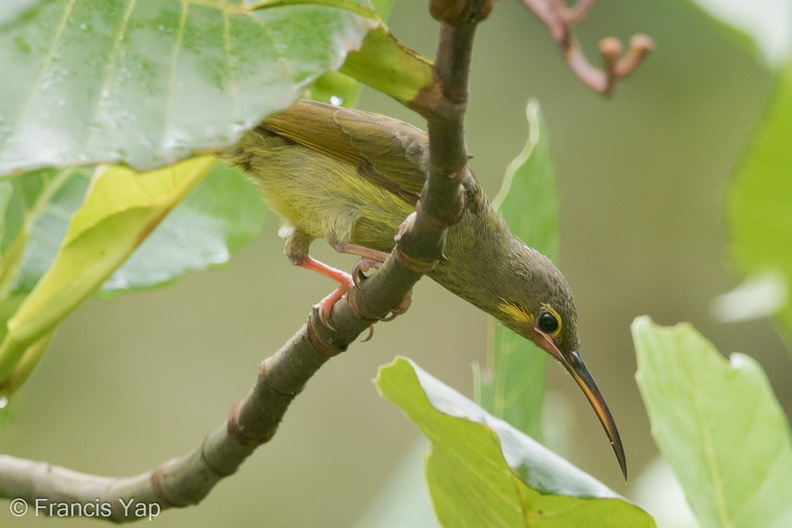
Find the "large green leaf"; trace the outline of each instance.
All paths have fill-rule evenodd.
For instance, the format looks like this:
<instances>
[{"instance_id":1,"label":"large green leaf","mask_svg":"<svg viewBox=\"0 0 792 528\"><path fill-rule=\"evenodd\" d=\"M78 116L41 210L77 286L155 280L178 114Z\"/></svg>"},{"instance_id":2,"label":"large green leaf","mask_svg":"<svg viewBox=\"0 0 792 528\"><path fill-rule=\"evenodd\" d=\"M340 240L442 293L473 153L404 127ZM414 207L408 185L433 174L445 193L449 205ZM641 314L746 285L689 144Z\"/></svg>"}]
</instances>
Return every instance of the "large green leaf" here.
<instances>
[{"instance_id":1,"label":"large green leaf","mask_svg":"<svg viewBox=\"0 0 792 528\"><path fill-rule=\"evenodd\" d=\"M526 110L529 126L529 137L524 149L508 168L500 191L493 202L506 219L513 233L529 245L552 259L556 259L558 254L558 203L548 141L537 101L530 101ZM536 346L503 326L493 322L495 326L488 356L489 362L487 371L477 373L478 400L482 407L538 440L543 440L541 424L546 378L547 354Z\"/></svg>"},{"instance_id":2,"label":"large green leaf","mask_svg":"<svg viewBox=\"0 0 792 528\"><path fill-rule=\"evenodd\" d=\"M192 190L151 234L123 265L101 286L100 295L105 297L136 290L162 286L174 281L189 271L203 270L227 263L233 252L248 242L260 232L267 210L258 189L248 183L241 174L222 163L217 163L200 183Z\"/></svg>"},{"instance_id":3,"label":"large green leaf","mask_svg":"<svg viewBox=\"0 0 792 528\"><path fill-rule=\"evenodd\" d=\"M792 3L787 0L690 0L693 4L716 20L734 36L736 41L752 50L758 51L769 65L776 67L783 65L790 57L792 49Z\"/></svg>"},{"instance_id":4,"label":"large green leaf","mask_svg":"<svg viewBox=\"0 0 792 528\"><path fill-rule=\"evenodd\" d=\"M730 249L731 255L738 268L747 275L776 277L775 283L780 284L787 301L780 312L781 321L785 324L788 338L792 329L792 305L788 301L792 296L792 63L780 74L771 100L763 120L758 126L744 152L727 197L727 217L730 236Z\"/></svg>"},{"instance_id":5,"label":"large green leaf","mask_svg":"<svg viewBox=\"0 0 792 528\"><path fill-rule=\"evenodd\" d=\"M73 167L61 170L43 169L0 181L0 195L4 196L0 204L0 217L2 228L0 235L0 343L5 340L8 332L7 323L24 301L26 296L49 267L54 259L66 230L71 214L79 208L88 187L91 171L88 167ZM2 394L11 394L22 384L42 355L52 335L48 330L44 335L28 344L18 351L15 363L9 364L10 372L7 380L2 386Z\"/></svg>"},{"instance_id":6,"label":"large green leaf","mask_svg":"<svg viewBox=\"0 0 792 528\"><path fill-rule=\"evenodd\" d=\"M334 7L311 5L282 6L254 11L238 0L195 1L191 0L30 0L20 3L0 3L0 66L6 81L0 84L0 174L45 166L61 166L102 161L123 161L137 167L149 168L189 155L197 149L226 145L264 117L291 104L322 72L339 68L349 50L358 49L367 30L375 26L377 21ZM324 4L346 4L341 0Z\"/></svg>"},{"instance_id":7,"label":"large green leaf","mask_svg":"<svg viewBox=\"0 0 792 528\"><path fill-rule=\"evenodd\" d=\"M349 107L353 107L357 105L361 87L360 83L351 77L340 72L333 71L323 74L311 87L307 98L327 103ZM393 0L371 0L374 8L382 21L386 20L393 4ZM382 60L377 57L370 57L376 65ZM382 32L381 27L378 31Z\"/></svg>"},{"instance_id":8,"label":"large green leaf","mask_svg":"<svg viewBox=\"0 0 792 528\"><path fill-rule=\"evenodd\" d=\"M697 517L705 528L780 528L792 526L792 436L786 419L760 366L748 356L734 353L727 363L713 345L687 324L671 328L658 327L645 316L634 321L632 329L638 358L638 384L652 422L652 433L665 459L675 472Z\"/></svg>"},{"instance_id":9,"label":"large green leaf","mask_svg":"<svg viewBox=\"0 0 792 528\"><path fill-rule=\"evenodd\" d=\"M498 418L491 416L471 401L426 373L409 360L399 357L391 364L380 368L376 384L381 394L400 407L431 441L432 447L426 463L427 478L435 510L443 527L500 527L565 528L571 526L609 528L638 528L656 526L650 516L635 506L621 499L616 493Z\"/></svg>"},{"instance_id":10,"label":"large green leaf","mask_svg":"<svg viewBox=\"0 0 792 528\"><path fill-rule=\"evenodd\" d=\"M54 262L7 322L7 332L0 346L0 390L8 393L8 387L17 385L16 377L28 375L29 370L22 372L15 370L19 363L39 349L58 323L90 295L119 267L162 220L206 174L217 162L214 157L204 156L151 172L138 174L128 168L112 167L101 170L93 179L89 193L84 203L73 216Z\"/></svg>"},{"instance_id":11,"label":"large green leaf","mask_svg":"<svg viewBox=\"0 0 792 528\"><path fill-rule=\"evenodd\" d=\"M227 263L232 253L259 233L266 211L260 193L237 172L219 162L132 255L102 286L100 293L104 296L161 286L173 282L188 271L201 270ZM72 214L81 204L89 183L91 171L87 168L72 168L63 170L43 169L0 181L0 211L4 212L0 232L0 300L29 294L55 259ZM2 201L3 189L8 189L7 199Z\"/></svg>"}]
</instances>

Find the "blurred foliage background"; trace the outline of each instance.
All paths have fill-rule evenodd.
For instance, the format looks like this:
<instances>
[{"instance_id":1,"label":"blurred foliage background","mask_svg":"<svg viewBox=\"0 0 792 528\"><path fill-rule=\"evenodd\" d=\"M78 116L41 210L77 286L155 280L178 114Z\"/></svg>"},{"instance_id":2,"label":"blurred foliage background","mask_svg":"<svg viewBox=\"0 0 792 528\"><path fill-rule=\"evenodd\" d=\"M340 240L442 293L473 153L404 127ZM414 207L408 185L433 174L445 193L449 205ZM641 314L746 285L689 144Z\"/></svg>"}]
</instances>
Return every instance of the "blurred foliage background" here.
<instances>
[{"instance_id":1,"label":"blurred foliage background","mask_svg":"<svg viewBox=\"0 0 792 528\"><path fill-rule=\"evenodd\" d=\"M634 379L636 364L628 326L636 315L648 314L661 325L689 320L723 352L743 351L763 365L788 416L792 407L791 364L770 321L724 324L711 317L710 301L739 283L726 261L723 198L732 167L771 90L770 72L685 1L635 2L616 0L599 3L577 30L585 49L594 62L598 39L612 34L624 40L637 31L649 34L657 44L654 54L609 100L593 94L569 73L545 27L517 2L499 1L490 20L480 26L474 57L467 128L473 170L493 197L507 164L520 151L525 139L524 101L531 96L539 100L546 121L561 201L561 267L576 293L584 355L619 424L633 481L657 453ZM16 397L12 422L0 440L2 451L91 473L135 474L196 446L207 431L219 424L253 381L260 360L274 352L304 321L312 304L334 287L328 281L287 264L277 232L277 219L270 214L261 238L240 252L227 269L192 275L165 290L106 301L90 300L63 324L38 369ZM371 382L377 367L401 353L465 394L472 395L471 362L484 362L488 330L487 316L426 280L419 282L410 311L393 322L376 326L374 339L329 362L294 403L274 440L259 450L234 477L220 484L200 507L166 512L157 520L158 526L346 527L355 524L420 434L390 403L378 397ZM570 436L556 447L571 461L620 492L630 495L599 424L571 378L552 364L547 418ZM438 30L421 3L395 2L388 24L402 42L432 57ZM359 106L423 125L419 117L381 95L364 89ZM315 256L348 268L354 260L338 256L318 241ZM30 516L14 520L14 526L50 526L54 522ZM58 526L83 526L83 519L57 520Z\"/></svg>"}]
</instances>

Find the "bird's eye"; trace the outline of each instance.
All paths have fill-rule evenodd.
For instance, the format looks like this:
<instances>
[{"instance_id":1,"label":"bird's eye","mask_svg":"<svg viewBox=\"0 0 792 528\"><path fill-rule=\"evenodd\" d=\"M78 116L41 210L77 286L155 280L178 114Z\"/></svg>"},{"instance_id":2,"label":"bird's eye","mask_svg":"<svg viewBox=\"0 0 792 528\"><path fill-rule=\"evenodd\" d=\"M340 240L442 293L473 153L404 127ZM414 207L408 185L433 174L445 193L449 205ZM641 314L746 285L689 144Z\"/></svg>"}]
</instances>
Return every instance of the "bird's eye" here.
<instances>
[{"instance_id":1,"label":"bird's eye","mask_svg":"<svg viewBox=\"0 0 792 528\"><path fill-rule=\"evenodd\" d=\"M539 316L538 321L538 329L544 333L548 334L552 334L556 332L559 328L559 322L556 316L549 312L544 312Z\"/></svg>"}]
</instances>

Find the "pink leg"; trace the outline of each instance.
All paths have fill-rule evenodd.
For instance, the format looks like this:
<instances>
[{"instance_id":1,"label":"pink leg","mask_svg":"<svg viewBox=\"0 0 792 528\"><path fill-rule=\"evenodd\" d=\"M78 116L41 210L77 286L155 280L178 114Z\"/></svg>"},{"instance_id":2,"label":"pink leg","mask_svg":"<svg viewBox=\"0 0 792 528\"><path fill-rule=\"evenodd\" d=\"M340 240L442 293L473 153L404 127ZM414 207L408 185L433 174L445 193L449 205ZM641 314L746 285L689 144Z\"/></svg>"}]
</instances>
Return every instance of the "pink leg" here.
<instances>
[{"instance_id":1,"label":"pink leg","mask_svg":"<svg viewBox=\"0 0 792 528\"><path fill-rule=\"evenodd\" d=\"M353 270L352 276L356 286L358 283L359 273L367 271L371 269L378 269L385 261L389 257L388 253L383 252L355 244L340 243L329 240L327 241L334 249L340 253L354 255L360 257Z\"/></svg>"},{"instance_id":2,"label":"pink leg","mask_svg":"<svg viewBox=\"0 0 792 528\"><path fill-rule=\"evenodd\" d=\"M339 287L317 303L320 311L320 318L325 325L329 326L328 322L328 318L334 304L339 300L354 286L354 282L351 276L347 273L327 265L311 257L305 257L300 263L296 263L295 265L318 273L339 283Z\"/></svg>"},{"instance_id":3,"label":"pink leg","mask_svg":"<svg viewBox=\"0 0 792 528\"><path fill-rule=\"evenodd\" d=\"M338 252L357 256L381 264L385 262L389 255L389 253L387 253L369 248L355 244L350 244L335 242L328 239L328 243Z\"/></svg>"}]
</instances>

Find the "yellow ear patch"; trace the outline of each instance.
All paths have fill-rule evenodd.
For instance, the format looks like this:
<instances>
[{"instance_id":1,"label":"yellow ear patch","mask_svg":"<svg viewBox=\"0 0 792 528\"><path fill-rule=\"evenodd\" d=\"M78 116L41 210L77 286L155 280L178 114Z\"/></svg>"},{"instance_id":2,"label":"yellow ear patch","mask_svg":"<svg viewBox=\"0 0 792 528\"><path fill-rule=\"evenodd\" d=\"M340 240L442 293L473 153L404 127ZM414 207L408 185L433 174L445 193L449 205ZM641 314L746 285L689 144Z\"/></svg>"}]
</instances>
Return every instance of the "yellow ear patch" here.
<instances>
[{"instance_id":1,"label":"yellow ear patch","mask_svg":"<svg viewBox=\"0 0 792 528\"><path fill-rule=\"evenodd\" d=\"M519 324L533 325L535 320L533 314L527 312L525 308L502 299L502 303L498 307L508 318Z\"/></svg>"},{"instance_id":2,"label":"yellow ear patch","mask_svg":"<svg viewBox=\"0 0 792 528\"><path fill-rule=\"evenodd\" d=\"M563 327L563 321L561 317L550 305L545 303L541 303L540 306L543 310L550 313L555 317L558 322L558 328L551 335L559 335Z\"/></svg>"}]
</instances>

